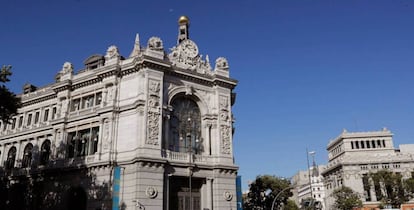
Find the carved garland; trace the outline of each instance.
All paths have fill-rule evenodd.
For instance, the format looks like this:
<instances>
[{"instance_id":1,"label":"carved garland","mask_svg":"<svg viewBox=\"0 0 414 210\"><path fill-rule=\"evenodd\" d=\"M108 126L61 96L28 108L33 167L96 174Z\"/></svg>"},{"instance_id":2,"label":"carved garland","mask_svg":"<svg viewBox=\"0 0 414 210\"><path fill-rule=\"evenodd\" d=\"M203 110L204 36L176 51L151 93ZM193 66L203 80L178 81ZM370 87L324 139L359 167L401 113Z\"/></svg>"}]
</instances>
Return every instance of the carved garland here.
<instances>
[{"instance_id":1,"label":"carved garland","mask_svg":"<svg viewBox=\"0 0 414 210\"><path fill-rule=\"evenodd\" d=\"M148 126L147 133L148 138L147 136L146 144L155 145L159 145L159 129L160 107L160 82L158 81L150 80L149 83L149 88L148 109L148 118L147 122Z\"/></svg>"},{"instance_id":2,"label":"carved garland","mask_svg":"<svg viewBox=\"0 0 414 210\"><path fill-rule=\"evenodd\" d=\"M219 100L220 110L220 120L221 124L220 128L221 142L221 153L224 154L231 154L231 135L230 137L231 128L229 124L229 119L228 102L228 98L224 96L220 96Z\"/></svg>"}]
</instances>

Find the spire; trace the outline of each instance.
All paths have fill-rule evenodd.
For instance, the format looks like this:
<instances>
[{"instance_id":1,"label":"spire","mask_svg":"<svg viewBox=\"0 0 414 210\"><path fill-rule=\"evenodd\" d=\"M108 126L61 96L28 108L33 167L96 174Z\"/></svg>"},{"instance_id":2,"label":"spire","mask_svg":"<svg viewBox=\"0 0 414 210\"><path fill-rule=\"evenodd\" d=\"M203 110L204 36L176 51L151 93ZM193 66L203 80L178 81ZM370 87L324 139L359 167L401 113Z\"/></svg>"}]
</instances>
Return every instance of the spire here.
<instances>
[{"instance_id":1,"label":"spire","mask_svg":"<svg viewBox=\"0 0 414 210\"><path fill-rule=\"evenodd\" d=\"M312 176L314 177L318 177L319 175L319 170L317 164L316 166L316 162L313 154L313 165L312 169L313 167L312 172Z\"/></svg>"},{"instance_id":2,"label":"spire","mask_svg":"<svg viewBox=\"0 0 414 210\"><path fill-rule=\"evenodd\" d=\"M130 57L133 57L138 55L140 51L140 42L139 35L137 32L135 40L134 47L130 55Z\"/></svg>"},{"instance_id":3,"label":"spire","mask_svg":"<svg viewBox=\"0 0 414 210\"><path fill-rule=\"evenodd\" d=\"M188 39L189 39L189 18L186 16L181 16L178 21L179 27L178 35L177 44L181 43L181 41Z\"/></svg>"}]
</instances>

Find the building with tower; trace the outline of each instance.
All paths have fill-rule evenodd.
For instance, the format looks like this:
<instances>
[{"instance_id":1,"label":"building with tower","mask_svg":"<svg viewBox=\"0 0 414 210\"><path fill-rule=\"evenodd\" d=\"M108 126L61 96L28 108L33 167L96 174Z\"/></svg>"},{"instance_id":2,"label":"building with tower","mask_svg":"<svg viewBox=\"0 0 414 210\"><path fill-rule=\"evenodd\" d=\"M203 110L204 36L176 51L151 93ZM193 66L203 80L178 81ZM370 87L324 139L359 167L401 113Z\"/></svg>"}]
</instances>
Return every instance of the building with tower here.
<instances>
[{"instance_id":1,"label":"building with tower","mask_svg":"<svg viewBox=\"0 0 414 210\"><path fill-rule=\"evenodd\" d=\"M213 67L207 55L203 58L195 42L189 38L189 19L184 16L179 18L177 44L167 53L160 37L151 37L143 47L137 34L133 50L128 57L122 56L116 46L110 46L105 55L95 54L85 60L83 69L75 72L71 62L65 62L56 76L56 82L40 88L27 84L20 96L23 105L9 123L0 122L0 166L1 170L0 209L95 209L197 210L221 210L236 209L236 179L238 168L235 164L233 153L233 123L232 106L235 100L234 89L238 82L229 76L229 64L224 57L217 58Z\"/></svg>"}]
</instances>

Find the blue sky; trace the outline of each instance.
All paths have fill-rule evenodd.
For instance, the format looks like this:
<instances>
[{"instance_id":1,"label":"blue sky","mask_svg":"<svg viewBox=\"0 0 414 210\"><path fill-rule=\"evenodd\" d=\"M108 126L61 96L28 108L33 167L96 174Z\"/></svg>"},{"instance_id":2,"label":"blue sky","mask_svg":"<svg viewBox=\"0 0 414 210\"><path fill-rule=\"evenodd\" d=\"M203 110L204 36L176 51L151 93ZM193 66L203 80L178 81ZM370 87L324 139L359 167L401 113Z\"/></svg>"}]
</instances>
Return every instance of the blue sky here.
<instances>
[{"instance_id":1,"label":"blue sky","mask_svg":"<svg viewBox=\"0 0 414 210\"><path fill-rule=\"evenodd\" d=\"M186 15L191 19L190 38L196 42L202 55L209 54L211 62L221 55L228 58L231 76L240 82L235 90L237 98L234 108L236 132L234 138L234 149L236 162L240 167L239 173L243 178L243 186L260 174L273 174L286 177L291 176L301 169L306 169L306 148L316 151L317 163L327 163L326 145L329 141L339 135L343 128L352 131L380 130L383 126L389 128L394 134L395 145L413 142L414 138L414 2L407 0L285 0L259 1L249 0L227 1L148 1L38 0L34 1L12 0L1 0L0 5L0 63L13 65L12 81L7 85L14 91L20 93L23 86L27 81L37 86L44 86L52 82L65 61L71 61L77 70L82 69L84 60L93 53L104 54L109 45L117 45L122 55L128 56L132 49L136 32L141 35L141 44L145 45L150 36L159 36L167 49L176 44L178 16Z\"/></svg>"}]
</instances>

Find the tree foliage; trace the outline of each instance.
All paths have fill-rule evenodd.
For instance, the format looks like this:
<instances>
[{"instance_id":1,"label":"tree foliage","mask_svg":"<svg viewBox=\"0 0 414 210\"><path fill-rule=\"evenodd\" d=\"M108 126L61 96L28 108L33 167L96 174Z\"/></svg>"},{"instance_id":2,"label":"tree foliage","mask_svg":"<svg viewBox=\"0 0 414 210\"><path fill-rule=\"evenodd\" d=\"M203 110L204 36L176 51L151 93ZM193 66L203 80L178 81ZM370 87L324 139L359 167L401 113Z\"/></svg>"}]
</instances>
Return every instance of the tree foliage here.
<instances>
[{"instance_id":1,"label":"tree foliage","mask_svg":"<svg viewBox=\"0 0 414 210\"><path fill-rule=\"evenodd\" d=\"M299 210L299 208L293 200L289 199L287 202L287 203L283 208L283 210Z\"/></svg>"},{"instance_id":2,"label":"tree foliage","mask_svg":"<svg viewBox=\"0 0 414 210\"><path fill-rule=\"evenodd\" d=\"M292 194L289 189L290 187L290 181L283 178L270 175L260 175L262 176L257 176L255 181L250 184L249 192L245 198L243 202L243 209L247 210L266 209L271 209L273 201L278 194L280 195L276 198L275 207L282 203L286 205L288 201L288 199Z\"/></svg>"},{"instance_id":3,"label":"tree foliage","mask_svg":"<svg viewBox=\"0 0 414 210\"><path fill-rule=\"evenodd\" d=\"M351 189L351 188L343 186L343 187L337 189L333 192L333 196L335 200L334 206L336 209L343 210L351 210L356 207L360 207L362 206L362 202L358 194Z\"/></svg>"},{"instance_id":4,"label":"tree foliage","mask_svg":"<svg viewBox=\"0 0 414 210\"><path fill-rule=\"evenodd\" d=\"M9 90L4 84L5 83L10 81L8 77L12 75L11 68L11 66L2 66L1 70L0 71L0 84L1 82L0 89L0 119L4 122L8 122L11 116L17 113L17 109L20 108L21 104L20 102L20 98L16 97L16 95Z\"/></svg>"},{"instance_id":5,"label":"tree foliage","mask_svg":"<svg viewBox=\"0 0 414 210\"><path fill-rule=\"evenodd\" d=\"M391 205L392 207L399 208L401 204L407 202L412 197L414 190L414 179L409 179L403 180L402 174L392 172L388 170L381 170L374 173L370 173L374 187L377 199L381 201L385 205Z\"/></svg>"}]
</instances>

